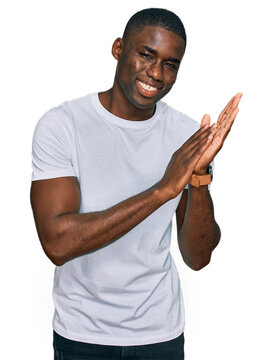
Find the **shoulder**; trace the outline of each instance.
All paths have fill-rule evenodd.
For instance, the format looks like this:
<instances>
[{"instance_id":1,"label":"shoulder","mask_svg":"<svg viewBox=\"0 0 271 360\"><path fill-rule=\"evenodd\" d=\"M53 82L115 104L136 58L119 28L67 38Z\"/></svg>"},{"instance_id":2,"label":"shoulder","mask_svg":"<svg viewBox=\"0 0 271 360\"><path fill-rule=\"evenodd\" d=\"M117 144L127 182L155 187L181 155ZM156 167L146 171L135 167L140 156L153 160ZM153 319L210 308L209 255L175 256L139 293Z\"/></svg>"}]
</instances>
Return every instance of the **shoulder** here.
<instances>
[{"instance_id":1,"label":"shoulder","mask_svg":"<svg viewBox=\"0 0 271 360\"><path fill-rule=\"evenodd\" d=\"M73 131L73 122L76 117L75 114L78 113L78 108L83 108L85 104L89 101L90 94L65 101L56 106L52 107L41 116L36 125L35 131L45 129L50 129L56 132L66 131L70 133Z\"/></svg>"}]
</instances>

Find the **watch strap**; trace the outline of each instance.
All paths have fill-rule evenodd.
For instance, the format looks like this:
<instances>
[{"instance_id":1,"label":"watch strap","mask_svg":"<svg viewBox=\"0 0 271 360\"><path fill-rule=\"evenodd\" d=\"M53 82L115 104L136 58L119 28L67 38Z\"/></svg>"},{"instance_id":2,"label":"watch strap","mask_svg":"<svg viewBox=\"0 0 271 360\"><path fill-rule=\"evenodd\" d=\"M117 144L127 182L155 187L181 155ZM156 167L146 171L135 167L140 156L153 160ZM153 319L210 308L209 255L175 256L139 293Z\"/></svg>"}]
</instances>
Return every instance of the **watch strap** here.
<instances>
[{"instance_id":1,"label":"watch strap","mask_svg":"<svg viewBox=\"0 0 271 360\"><path fill-rule=\"evenodd\" d=\"M211 175L212 174L200 175L192 174L192 175L188 183L193 186L198 187L203 185L207 185L211 183L212 180Z\"/></svg>"}]
</instances>

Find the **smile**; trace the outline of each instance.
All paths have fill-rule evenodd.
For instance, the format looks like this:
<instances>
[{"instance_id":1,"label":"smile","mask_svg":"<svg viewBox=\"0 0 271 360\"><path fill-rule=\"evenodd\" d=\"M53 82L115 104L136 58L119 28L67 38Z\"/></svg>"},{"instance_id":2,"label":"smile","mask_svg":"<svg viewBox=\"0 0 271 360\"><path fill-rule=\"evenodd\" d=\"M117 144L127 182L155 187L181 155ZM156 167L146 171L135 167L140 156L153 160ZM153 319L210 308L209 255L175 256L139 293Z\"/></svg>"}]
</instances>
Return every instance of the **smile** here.
<instances>
[{"instance_id":1,"label":"smile","mask_svg":"<svg viewBox=\"0 0 271 360\"><path fill-rule=\"evenodd\" d=\"M151 86L139 80L136 80L137 85L140 92L143 96L145 96L150 97L155 95L159 90L159 88Z\"/></svg>"},{"instance_id":2,"label":"smile","mask_svg":"<svg viewBox=\"0 0 271 360\"><path fill-rule=\"evenodd\" d=\"M155 87L153 87L149 85L138 80L138 84L145 89L149 91L154 91L158 89Z\"/></svg>"}]
</instances>

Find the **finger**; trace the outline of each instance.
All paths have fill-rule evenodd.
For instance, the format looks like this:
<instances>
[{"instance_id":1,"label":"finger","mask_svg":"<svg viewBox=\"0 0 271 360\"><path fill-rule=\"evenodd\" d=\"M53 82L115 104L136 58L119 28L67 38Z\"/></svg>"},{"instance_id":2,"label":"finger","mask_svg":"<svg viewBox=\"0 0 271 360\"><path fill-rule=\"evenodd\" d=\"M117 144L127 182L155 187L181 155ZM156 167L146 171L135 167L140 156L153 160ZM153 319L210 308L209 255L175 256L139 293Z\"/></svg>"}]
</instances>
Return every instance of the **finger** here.
<instances>
[{"instance_id":1,"label":"finger","mask_svg":"<svg viewBox=\"0 0 271 360\"><path fill-rule=\"evenodd\" d=\"M221 122L220 121L219 127L219 131L223 131L221 132L224 133L229 131L238 112L239 111L238 107L237 107L240 101L240 99L238 99L235 104L229 112Z\"/></svg>"},{"instance_id":2,"label":"finger","mask_svg":"<svg viewBox=\"0 0 271 360\"><path fill-rule=\"evenodd\" d=\"M211 128L206 125L202 127L201 127L192 135L186 141L183 145L182 147L187 146L188 146L196 141L205 134L211 131Z\"/></svg>"},{"instance_id":3,"label":"finger","mask_svg":"<svg viewBox=\"0 0 271 360\"><path fill-rule=\"evenodd\" d=\"M241 99L241 96L236 96L235 98L224 114L221 119L221 122L219 123L223 124L226 120L227 122L228 117L232 115L231 114L237 107L238 106Z\"/></svg>"},{"instance_id":4,"label":"finger","mask_svg":"<svg viewBox=\"0 0 271 360\"><path fill-rule=\"evenodd\" d=\"M202 156L205 156L205 152L208 151L209 146L212 141L214 134L210 134L205 140L199 144L198 144L189 152L191 153L187 155L191 162L192 160L192 165L197 163Z\"/></svg>"},{"instance_id":5,"label":"finger","mask_svg":"<svg viewBox=\"0 0 271 360\"><path fill-rule=\"evenodd\" d=\"M218 119L218 123L220 123L221 120L224 115L228 110L234 100L235 96L234 95L224 108L220 114Z\"/></svg>"},{"instance_id":6,"label":"finger","mask_svg":"<svg viewBox=\"0 0 271 360\"><path fill-rule=\"evenodd\" d=\"M226 106L220 114L217 122L220 124L221 123L225 120L225 118L230 111L236 107L239 103L241 99L242 95L242 93L239 93L234 96L233 96Z\"/></svg>"},{"instance_id":7,"label":"finger","mask_svg":"<svg viewBox=\"0 0 271 360\"><path fill-rule=\"evenodd\" d=\"M184 143L180 149L181 150L182 148L182 152L185 149L189 150L192 147L196 144L207 135L207 137L210 133L212 129L206 125L205 126L201 128L197 131Z\"/></svg>"},{"instance_id":8,"label":"finger","mask_svg":"<svg viewBox=\"0 0 271 360\"><path fill-rule=\"evenodd\" d=\"M179 150L182 149L182 150L185 148L189 149L192 146L205 136L205 134L210 133L217 125L215 122L210 128L207 123L205 126L199 128L182 146Z\"/></svg>"},{"instance_id":9,"label":"finger","mask_svg":"<svg viewBox=\"0 0 271 360\"><path fill-rule=\"evenodd\" d=\"M222 146L230 130L236 116L239 110L237 107L232 114L231 121L228 122L227 127L223 128L224 132L220 129L217 130L213 137L211 144L209 145L208 152L209 152L213 153L216 148L216 152L221 149Z\"/></svg>"},{"instance_id":10,"label":"finger","mask_svg":"<svg viewBox=\"0 0 271 360\"><path fill-rule=\"evenodd\" d=\"M242 93L239 92L239 93L232 97L232 98L226 106L225 109L225 113L226 113L236 105L237 102L238 104L242 96Z\"/></svg>"},{"instance_id":11,"label":"finger","mask_svg":"<svg viewBox=\"0 0 271 360\"><path fill-rule=\"evenodd\" d=\"M210 124L210 116L207 114L205 114L202 119L200 127L208 126L209 128Z\"/></svg>"},{"instance_id":12,"label":"finger","mask_svg":"<svg viewBox=\"0 0 271 360\"><path fill-rule=\"evenodd\" d=\"M226 124L223 125L222 133L223 131L225 135L224 139L227 136L230 130L235 119L238 112L239 112L239 108L235 108L229 117L228 121L224 123Z\"/></svg>"},{"instance_id":13,"label":"finger","mask_svg":"<svg viewBox=\"0 0 271 360\"><path fill-rule=\"evenodd\" d=\"M209 132L205 132L205 133L202 137L198 139L198 141L190 145L190 146L185 153L185 155L195 156L193 155L197 152L199 152L201 155L205 150L206 148L210 143L211 142L216 131L216 127L215 124L213 124Z\"/></svg>"},{"instance_id":14,"label":"finger","mask_svg":"<svg viewBox=\"0 0 271 360\"><path fill-rule=\"evenodd\" d=\"M232 113L231 116L230 120L227 124L228 128L224 128L223 127L224 131L222 131L218 124L216 132L213 135L211 141L208 145L204 152L204 157L209 158L210 162L219 151L222 147L225 140L229 133L233 123L239 110L237 107Z\"/></svg>"}]
</instances>

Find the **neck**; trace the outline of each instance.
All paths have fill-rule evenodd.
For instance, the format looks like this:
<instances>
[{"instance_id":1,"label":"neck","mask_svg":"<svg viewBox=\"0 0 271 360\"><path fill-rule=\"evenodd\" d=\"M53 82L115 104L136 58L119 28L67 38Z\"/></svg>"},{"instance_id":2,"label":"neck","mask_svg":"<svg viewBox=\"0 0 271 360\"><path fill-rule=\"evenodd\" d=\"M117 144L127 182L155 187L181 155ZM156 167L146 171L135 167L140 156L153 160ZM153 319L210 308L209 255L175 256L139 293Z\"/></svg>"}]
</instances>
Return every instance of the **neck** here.
<instances>
[{"instance_id":1,"label":"neck","mask_svg":"<svg viewBox=\"0 0 271 360\"><path fill-rule=\"evenodd\" d=\"M114 115L127 120L136 121L146 120L152 117L155 111L155 104L153 107L145 109L141 109L134 106L127 98L120 87L118 85L115 80L112 88L106 91L102 92L98 94L100 101L104 108L110 112Z\"/></svg>"}]
</instances>

